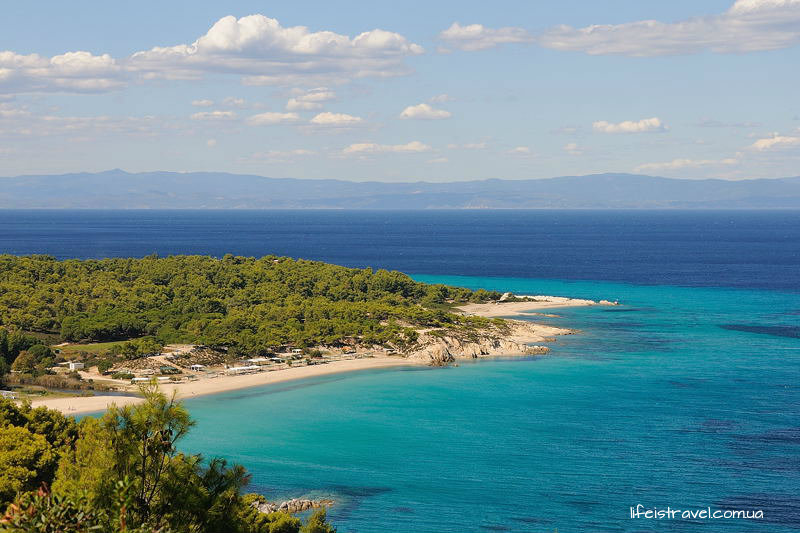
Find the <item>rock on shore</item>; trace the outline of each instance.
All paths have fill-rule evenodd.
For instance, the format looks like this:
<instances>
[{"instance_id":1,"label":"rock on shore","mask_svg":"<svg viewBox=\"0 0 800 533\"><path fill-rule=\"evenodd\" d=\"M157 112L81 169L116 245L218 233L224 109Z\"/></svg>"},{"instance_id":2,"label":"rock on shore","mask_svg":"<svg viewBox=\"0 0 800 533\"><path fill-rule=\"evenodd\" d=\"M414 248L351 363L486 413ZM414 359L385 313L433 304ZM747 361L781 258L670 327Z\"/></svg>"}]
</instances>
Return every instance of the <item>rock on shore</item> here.
<instances>
[{"instance_id":1,"label":"rock on shore","mask_svg":"<svg viewBox=\"0 0 800 533\"><path fill-rule=\"evenodd\" d=\"M421 331L416 344L406 355L409 359L439 367L460 359L471 359L483 357L543 354L549 351L549 347L531 344L553 340L553 336L575 333L571 330L516 320L506 320L503 327L495 326L468 334L460 333L446 333L441 330Z\"/></svg>"},{"instance_id":2,"label":"rock on shore","mask_svg":"<svg viewBox=\"0 0 800 533\"><path fill-rule=\"evenodd\" d=\"M259 511L266 514L274 512L279 512L296 513L322 507L329 507L333 505L335 501L328 499L315 500L299 498L292 499L280 502L272 502L266 501L254 504L255 508Z\"/></svg>"}]
</instances>

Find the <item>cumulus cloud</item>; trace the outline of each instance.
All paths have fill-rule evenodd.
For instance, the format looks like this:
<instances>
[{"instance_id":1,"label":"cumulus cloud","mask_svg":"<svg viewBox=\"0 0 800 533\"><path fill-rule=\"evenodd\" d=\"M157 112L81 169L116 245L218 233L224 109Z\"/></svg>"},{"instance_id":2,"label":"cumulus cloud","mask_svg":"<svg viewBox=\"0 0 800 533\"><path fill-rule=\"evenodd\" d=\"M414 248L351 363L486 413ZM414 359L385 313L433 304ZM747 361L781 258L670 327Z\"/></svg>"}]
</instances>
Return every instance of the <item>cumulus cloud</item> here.
<instances>
[{"instance_id":1,"label":"cumulus cloud","mask_svg":"<svg viewBox=\"0 0 800 533\"><path fill-rule=\"evenodd\" d=\"M323 103L335 99L335 92L325 87L321 87L305 91L298 91L296 95L288 100L286 107L288 111L309 110L315 110L323 108Z\"/></svg>"},{"instance_id":2,"label":"cumulus cloud","mask_svg":"<svg viewBox=\"0 0 800 533\"><path fill-rule=\"evenodd\" d=\"M501 44L512 43L524 43L533 41L533 36L525 29L517 27L487 28L481 24L474 24L463 26L455 21L450 27L439 33L438 38L449 46L464 51L474 51L492 48Z\"/></svg>"},{"instance_id":3,"label":"cumulus cloud","mask_svg":"<svg viewBox=\"0 0 800 533\"><path fill-rule=\"evenodd\" d=\"M193 120L206 120L210 121L223 120L232 120L236 118L236 113L229 111L224 111L214 110L216 111L199 112L192 114L190 118Z\"/></svg>"},{"instance_id":4,"label":"cumulus cloud","mask_svg":"<svg viewBox=\"0 0 800 533\"><path fill-rule=\"evenodd\" d=\"M636 133L659 132L665 131L668 129L657 116L651 118L643 119L636 121L625 121L618 123L612 123L605 121L597 121L593 123L593 127L594 131L605 133Z\"/></svg>"},{"instance_id":5,"label":"cumulus cloud","mask_svg":"<svg viewBox=\"0 0 800 533\"><path fill-rule=\"evenodd\" d=\"M800 44L800 0L737 0L728 10L721 14L692 18L672 23L648 20L612 25L593 25L581 28L575 28L565 25L554 27L537 37L538 44L549 48L567 51L576 51L594 55L652 56L685 54L709 51L720 53L741 53L780 49Z\"/></svg>"},{"instance_id":6,"label":"cumulus cloud","mask_svg":"<svg viewBox=\"0 0 800 533\"><path fill-rule=\"evenodd\" d=\"M430 163L438 164L450 162L449 161L447 157L437 157L439 158L434 158L428 161Z\"/></svg>"},{"instance_id":7,"label":"cumulus cloud","mask_svg":"<svg viewBox=\"0 0 800 533\"><path fill-rule=\"evenodd\" d=\"M215 139L208 139L206 142L207 147L212 148L216 146L217 144L217 140Z\"/></svg>"},{"instance_id":8,"label":"cumulus cloud","mask_svg":"<svg viewBox=\"0 0 800 533\"><path fill-rule=\"evenodd\" d=\"M697 160L684 158L682 159L677 159L667 162L648 163L637 166L634 170L635 172L652 171L677 170L687 168L695 168L712 167L738 165L740 162L738 158L728 158L716 160L710 159Z\"/></svg>"},{"instance_id":9,"label":"cumulus cloud","mask_svg":"<svg viewBox=\"0 0 800 533\"><path fill-rule=\"evenodd\" d=\"M53 92L103 92L124 87L133 80L168 79L199 79L208 74L228 74L241 76L244 83L250 85L318 84L326 81L341 83L357 78L398 76L411 72L405 61L407 57L423 53L424 49L397 33L376 29L352 37L329 31L312 31L303 26L283 27L277 20L257 14L239 18L230 15L219 19L207 32L192 43L156 47L135 53L125 58L113 58L109 54L97 55L84 51L73 51L51 57L44 57L37 54L23 55L10 51L0 51L0 93Z\"/></svg>"},{"instance_id":10,"label":"cumulus cloud","mask_svg":"<svg viewBox=\"0 0 800 533\"><path fill-rule=\"evenodd\" d=\"M432 150L430 146L419 141L412 141L406 144L392 145L385 145L373 143L358 143L352 144L343 150L343 154L350 155L384 153L417 153L428 152Z\"/></svg>"},{"instance_id":11,"label":"cumulus cloud","mask_svg":"<svg viewBox=\"0 0 800 533\"><path fill-rule=\"evenodd\" d=\"M51 92L73 92L84 93L103 92L123 87L125 83L125 71L109 54L95 55L85 51L69 52L49 58L36 54L22 55L9 51L0 51L0 93Z\"/></svg>"},{"instance_id":12,"label":"cumulus cloud","mask_svg":"<svg viewBox=\"0 0 800 533\"><path fill-rule=\"evenodd\" d=\"M243 75L246 85L277 85L319 80L345 81L353 78L394 76L407 73L408 69L403 62L406 57L423 53L423 48L397 33L376 29L351 37L328 31L312 32L305 26L284 27L275 19L258 14L242 17L226 16L217 21L208 32L192 43L165 47L157 47L133 54L129 60L131 67L154 77L171 78L193 78L209 72L226 73Z\"/></svg>"},{"instance_id":13,"label":"cumulus cloud","mask_svg":"<svg viewBox=\"0 0 800 533\"><path fill-rule=\"evenodd\" d=\"M310 123L319 126L353 126L362 123L363 119L360 117L342 113L323 112L318 114L311 119Z\"/></svg>"},{"instance_id":14,"label":"cumulus cloud","mask_svg":"<svg viewBox=\"0 0 800 533\"><path fill-rule=\"evenodd\" d=\"M400 113L400 118L405 119L415 119L434 120L450 118L453 115L449 111L437 109L425 103L420 104L407 107Z\"/></svg>"},{"instance_id":15,"label":"cumulus cloud","mask_svg":"<svg viewBox=\"0 0 800 533\"><path fill-rule=\"evenodd\" d=\"M271 125L294 122L298 121L300 117L297 113L266 112L251 116L247 119L247 123L254 126Z\"/></svg>"},{"instance_id":16,"label":"cumulus cloud","mask_svg":"<svg viewBox=\"0 0 800 533\"><path fill-rule=\"evenodd\" d=\"M800 137L794 136L788 136L780 135L776 133L769 137L756 140L749 148L759 151L766 151L792 147L800 146Z\"/></svg>"},{"instance_id":17,"label":"cumulus cloud","mask_svg":"<svg viewBox=\"0 0 800 533\"><path fill-rule=\"evenodd\" d=\"M209 99L198 99L191 102L192 106L199 107L210 107L214 105L213 101Z\"/></svg>"},{"instance_id":18,"label":"cumulus cloud","mask_svg":"<svg viewBox=\"0 0 800 533\"><path fill-rule=\"evenodd\" d=\"M566 143L568 144L564 145L563 150L572 155L580 155L583 153L583 149L578 145L575 143Z\"/></svg>"}]
</instances>

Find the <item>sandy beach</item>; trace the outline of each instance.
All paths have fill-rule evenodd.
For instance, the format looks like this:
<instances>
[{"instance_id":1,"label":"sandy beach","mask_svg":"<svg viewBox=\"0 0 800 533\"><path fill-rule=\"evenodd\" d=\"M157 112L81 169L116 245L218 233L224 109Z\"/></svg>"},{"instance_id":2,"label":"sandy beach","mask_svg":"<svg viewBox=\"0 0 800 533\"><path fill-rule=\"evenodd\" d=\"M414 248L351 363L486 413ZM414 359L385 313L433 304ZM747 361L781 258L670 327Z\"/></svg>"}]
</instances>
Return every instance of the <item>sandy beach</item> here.
<instances>
[{"instance_id":1,"label":"sandy beach","mask_svg":"<svg viewBox=\"0 0 800 533\"><path fill-rule=\"evenodd\" d=\"M178 398L183 399L252 387L346 372L414 365L416 362L400 357L375 357L334 361L324 364L289 368L280 370L237 376L224 376L202 379L191 382L162 386L162 390L171 395L173 390L177 391ZM99 395L94 396L46 399L31 402L33 407L45 407L58 410L65 414L72 415L103 411L113 404L120 406L141 403L141 398L129 396Z\"/></svg>"},{"instance_id":2,"label":"sandy beach","mask_svg":"<svg viewBox=\"0 0 800 533\"><path fill-rule=\"evenodd\" d=\"M516 316L558 308L603 305L617 305L613 302L604 300L596 301L592 300L553 296L535 295L537 296L526 296L536 301L476 303L468 304L456 308L466 315L477 315L491 318Z\"/></svg>"},{"instance_id":3,"label":"sandy beach","mask_svg":"<svg viewBox=\"0 0 800 533\"><path fill-rule=\"evenodd\" d=\"M442 351L468 357L525 354L530 343L551 341L553 336L573 333L569 330L528 322L516 322L507 337L499 341L490 339L467 345L455 341L439 346L444 341L437 337L436 342L420 349L418 353L405 357L398 356L390 357L386 356L339 360L311 366L301 366L237 376L222 375L212 378L202 378L196 381L162 385L162 390L168 394L175 391L179 398L183 399L293 380L361 370L436 363ZM532 301L469 304L456 308L463 314L489 317L513 317L558 308L579 306L616 305L604 300L598 301L552 296L526 296ZM42 406L58 410L66 414L80 414L103 411L113 404L120 406L140 403L142 398L131 396L117 396L105 394L98 394L94 396L44 399L31 402L34 407ZM533 347L540 351L547 351L545 347Z\"/></svg>"}]
</instances>

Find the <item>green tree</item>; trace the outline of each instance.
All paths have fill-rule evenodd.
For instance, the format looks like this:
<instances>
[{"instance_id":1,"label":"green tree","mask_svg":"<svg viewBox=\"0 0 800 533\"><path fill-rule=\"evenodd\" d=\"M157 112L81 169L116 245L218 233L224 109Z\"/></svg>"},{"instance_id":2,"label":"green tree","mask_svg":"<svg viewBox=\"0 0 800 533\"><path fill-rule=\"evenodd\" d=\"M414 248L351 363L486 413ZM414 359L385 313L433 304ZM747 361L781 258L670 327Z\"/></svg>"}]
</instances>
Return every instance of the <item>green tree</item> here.
<instances>
[{"instance_id":1,"label":"green tree","mask_svg":"<svg viewBox=\"0 0 800 533\"><path fill-rule=\"evenodd\" d=\"M19 492L33 490L42 482L46 472L52 472L57 459L52 447L43 436L33 433L23 427L8 425L0 428L0 504L9 504Z\"/></svg>"},{"instance_id":2,"label":"green tree","mask_svg":"<svg viewBox=\"0 0 800 533\"><path fill-rule=\"evenodd\" d=\"M336 533L336 529L331 524L327 522L327 513L325 508L320 508L311 515L300 530L300 533Z\"/></svg>"},{"instance_id":3,"label":"green tree","mask_svg":"<svg viewBox=\"0 0 800 533\"><path fill-rule=\"evenodd\" d=\"M269 514L270 522L268 532L271 533L299 533L302 524L301 520L287 513L279 512Z\"/></svg>"},{"instance_id":4,"label":"green tree","mask_svg":"<svg viewBox=\"0 0 800 533\"><path fill-rule=\"evenodd\" d=\"M23 494L10 506L5 514L0 520L0 532L19 533L171 533L166 529L156 530L144 527L129 527L126 507L130 500L129 490L130 484L124 481L116 484L114 503L111 509L104 509L94 506L85 495L71 496L62 496L52 493L43 487L36 491Z\"/></svg>"},{"instance_id":5,"label":"green tree","mask_svg":"<svg viewBox=\"0 0 800 533\"><path fill-rule=\"evenodd\" d=\"M11 366L11 369L17 372L25 374L34 374L36 371L36 367L37 361L33 354L27 351L22 351L15 359Z\"/></svg>"},{"instance_id":6,"label":"green tree","mask_svg":"<svg viewBox=\"0 0 800 533\"><path fill-rule=\"evenodd\" d=\"M97 370L100 374L104 374L105 373L111 369L113 365L113 361L112 361L108 359L104 359L100 361L99 361L97 365Z\"/></svg>"},{"instance_id":7,"label":"green tree","mask_svg":"<svg viewBox=\"0 0 800 533\"><path fill-rule=\"evenodd\" d=\"M151 385L141 389L146 401L135 406L113 407L100 419L87 419L81 422L79 439L71 455L61 462L53 487L55 493L77 497L84 493L97 508L111 508L117 498L115 488L120 482L128 481L130 498L126 508L129 524L156 528L168 527L180 532L225 533L236 530L236 521L242 501L241 490L250 480L242 466L228 466L223 460L213 459L206 463L201 456L180 454L176 445L194 424L183 406Z\"/></svg>"}]
</instances>

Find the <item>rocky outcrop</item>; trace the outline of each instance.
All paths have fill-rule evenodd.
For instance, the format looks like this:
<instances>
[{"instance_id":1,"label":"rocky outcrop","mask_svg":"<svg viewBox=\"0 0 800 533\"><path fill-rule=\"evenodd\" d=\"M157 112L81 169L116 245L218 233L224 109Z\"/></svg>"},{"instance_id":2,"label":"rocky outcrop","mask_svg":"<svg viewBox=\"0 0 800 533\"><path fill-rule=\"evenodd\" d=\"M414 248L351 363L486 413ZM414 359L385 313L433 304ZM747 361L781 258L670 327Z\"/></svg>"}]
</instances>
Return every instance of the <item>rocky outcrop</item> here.
<instances>
[{"instance_id":1,"label":"rocky outcrop","mask_svg":"<svg viewBox=\"0 0 800 533\"><path fill-rule=\"evenodd\" d=\"M328 499L313 500L311 499L296 498L280 502L272 502L266 501L254 504L254 507L260 512L267 514L274 512L279 512L296 513L322 507L329 507L333 505L335 501Z\"/></svg>"},{"instance_id":2,"label":"rocky outcrop","mask_svg":"<svg viewBox=\"0 0 800 533\"><path fill-rule=\"evenodd\" d=\"M531 344L553 340L553 336L574 333L574 331L522 321L506 320L502 326L494 326L483 330L466 333L462 332L448 332L444 330L421 331L415 345L406 354L409 359L434 366L443 366L453 362L460 358L471 359L484 357L544 354L549 351L549 347Z\"/></svg>"}]
</instances>

